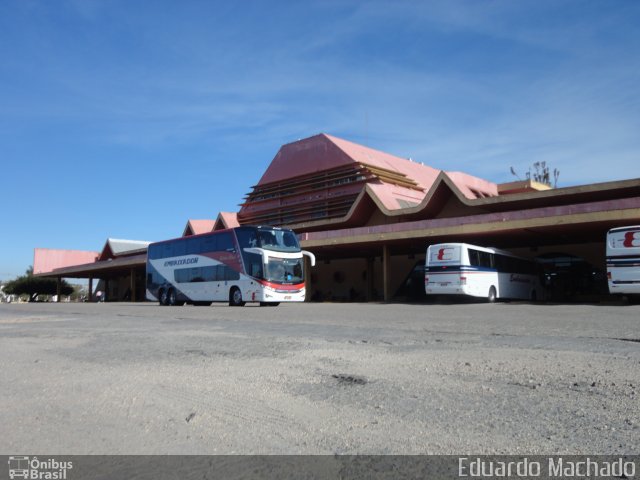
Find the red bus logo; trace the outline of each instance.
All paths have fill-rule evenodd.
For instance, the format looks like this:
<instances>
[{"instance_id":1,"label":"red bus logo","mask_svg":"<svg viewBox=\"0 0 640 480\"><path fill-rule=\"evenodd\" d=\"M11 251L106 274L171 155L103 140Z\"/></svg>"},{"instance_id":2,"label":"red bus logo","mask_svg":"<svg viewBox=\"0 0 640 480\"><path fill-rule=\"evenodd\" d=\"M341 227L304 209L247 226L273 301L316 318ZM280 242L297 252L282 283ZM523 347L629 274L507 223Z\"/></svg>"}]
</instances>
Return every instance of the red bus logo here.
<instances>
[{"instance_id":1,"label":"red bus logo","mask_svg":"<svg viewBox=\"0 0 640 480\"><path fill-rule=\"evenodd\" d=\"M440 248L438 251L437 256L437 260L441 261L445 261L453 259L452 258L452 252L451 252L453 249L449 247L444 247L446 248Z\"/></svg>"},{"instance_id":2,"label":"red bus logo","mask_svg":"<svg viewBox=\"0 0 640 480\"><path fill-rule=\"evenodd\" d=\"M624 238L623 246L626 248L635 247L640 247L640 231L634 231L630 232L626 232Z\"/></svg>"}]
</instances>

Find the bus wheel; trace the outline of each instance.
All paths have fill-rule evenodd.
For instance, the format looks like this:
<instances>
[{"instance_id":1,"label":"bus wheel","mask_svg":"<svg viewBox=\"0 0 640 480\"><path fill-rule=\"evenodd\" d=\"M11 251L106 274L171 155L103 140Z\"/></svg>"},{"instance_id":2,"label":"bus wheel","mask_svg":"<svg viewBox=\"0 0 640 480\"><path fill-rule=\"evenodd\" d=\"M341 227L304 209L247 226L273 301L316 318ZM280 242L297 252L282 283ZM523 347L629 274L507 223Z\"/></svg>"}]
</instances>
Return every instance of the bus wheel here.
<instances>
[{"instance_id":1,"label":"bus wheel","mask_svg":"<svg viewBox=\"0 0 640 480\"><path fill-rule=\"evenodd\" d=\"M496 290L494 286L491 286L488 294L487 301L490 303L495 303L497 298L497 294Z\"/></svg>"},{"instance_id":2,"label":"bus wheel","mask_svg":"<svg viewBox=\"0 0 640 480\"><path fill-rule=\"evenodd\" d=\"M176 306L177 304L177 302L176 293L174 289L169 289L168 294L168 305L172 306Z\"/></svg>"},{"instance_id":3,"label":"bus wheel","mask_svg":"<svg viewBox=\"0 0 640 480\"><path fill-rule=\"evenodd\" d=\"M168 304L168 297L167 292L163 289L161 289L159 293L159 304L162 306L167 306Z\"/></svg>"},{"instance_id":4,"label":"bus wheel","mask_svg":"<svg viewBox=\"0 0 640 480\"><path fill-rule=\"evenodd\" d=\"M275 307L279 305L279 302L260 302L260 306L268 306Z\"/></svg>"},{"instance_id":5,"label":"bus wheel","mask_svg":"<svg viewBox=\"0 0 640 480\"><path fill-rule=\"evenodd\" d=\"M230 290L229 301L229 305L232 306L243 306L246 304L245 303L242 299L242 294L239 288L235 287L234 287Z\"/></svg>"}]
</instances>

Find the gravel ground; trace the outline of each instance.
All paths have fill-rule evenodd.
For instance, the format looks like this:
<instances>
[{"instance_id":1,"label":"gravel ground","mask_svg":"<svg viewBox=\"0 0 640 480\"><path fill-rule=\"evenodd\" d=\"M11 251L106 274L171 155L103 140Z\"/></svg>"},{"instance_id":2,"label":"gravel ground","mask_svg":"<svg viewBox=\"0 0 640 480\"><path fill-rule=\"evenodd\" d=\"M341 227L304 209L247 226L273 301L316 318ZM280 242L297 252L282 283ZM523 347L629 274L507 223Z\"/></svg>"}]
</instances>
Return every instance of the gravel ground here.
<instances>
[{"instance_id":1,"label":"gravel ground","mask_svg":"<svg viewBox=\"0 0 640 480\"><path fill-rule=\"evenodd\" d=\"M210 306L161 307L150 304L0 304L0 398L0 453L43 452L54 454L498 454L640 454L640 306L541 305L511 304L418 305L382 304L289 304L277 308Z\"/></svg>"}]
</instances>

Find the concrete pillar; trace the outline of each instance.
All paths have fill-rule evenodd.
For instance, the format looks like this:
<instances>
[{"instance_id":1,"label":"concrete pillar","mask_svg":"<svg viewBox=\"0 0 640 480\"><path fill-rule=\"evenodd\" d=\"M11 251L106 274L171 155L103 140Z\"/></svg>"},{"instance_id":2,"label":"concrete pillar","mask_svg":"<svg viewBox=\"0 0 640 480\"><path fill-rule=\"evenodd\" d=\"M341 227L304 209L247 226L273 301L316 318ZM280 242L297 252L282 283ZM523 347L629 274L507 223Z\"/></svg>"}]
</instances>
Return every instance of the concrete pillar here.
<instances>
[{"instance_id":1,"label":"concrete pillar","mask_svg":"<svg viewBox=\"0 0 640 480\"><path fill-rule=\"evenodd\" d=\"M306 254L303 258L304 266L303 264L304 272L305 294L305 302L310 302L312 297L311 286L311 265L310 258Z\"/></svg>"},{"instance_id":2,"label":"concrete pillar","mask_svg":"<svg viewBox=\"0 0 640 480\"><path fill-rule=\"evenodd\" d=\"M60 302L62 281L61 277L57 277L56 280L56 293L57 297L56 302Z\"/></svg>"},{"instance_id":3,"label":"concrete pillar","mask_svg":"<svg viewBox=\"0 0 640 480\"><path fill-rule=\"evenodd\" d=\"M93 301L93 278L91 277L89 277L88 290L88 301L91 302Z\"/></svg>"},{"instance_id":4,"label":"concrete pillar","mask_svg":"<svg viewBox=\"0 0 640 480\"><path fill-rule=\"evenodd\" d=\"M136 273L134 268L130 268L130 284L131 296L130 300L133 302L137 301L136 300Z\"/></svg>"},{"instance_id":5,"label":"concrete pillar","mask_svg":"<svg viewBox=\"0 0 640 480\"><path fill-rule=\"evenodd\" d=\"M383 246L383 293L383 297L385 302L389 302L391 298L390 285L390 258L389 247L386 243Z\"/></svg>"},{"instance_id":6,"label":"concrete pillar","mask_svg":"<svg viewBox=\"0 0 640 480\"><path fill-rule=\"evenodd\" d=\"M366 299L370 302L375 300L373 294L375 282L374 273L374 267L375 257L368 257L366 260Z\"/></svg>"}]
</instances>

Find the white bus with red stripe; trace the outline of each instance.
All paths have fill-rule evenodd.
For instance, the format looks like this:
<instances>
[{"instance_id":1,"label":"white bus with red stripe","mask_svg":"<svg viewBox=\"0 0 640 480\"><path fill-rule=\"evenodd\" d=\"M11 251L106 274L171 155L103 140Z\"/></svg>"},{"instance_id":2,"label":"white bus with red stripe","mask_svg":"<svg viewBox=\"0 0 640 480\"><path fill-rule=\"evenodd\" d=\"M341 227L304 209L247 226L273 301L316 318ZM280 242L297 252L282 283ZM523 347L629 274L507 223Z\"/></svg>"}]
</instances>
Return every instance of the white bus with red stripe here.
<instances>
[{"instance_id":1,"label":"white bus with red stripe","mask_svg":"<svg viewBox=\"0 0 640 480\"><path fill-rule=\"evenodd\" d=\"M535 300L541 297L540 275L538 264L534 261L522 258L505 251L462 243L448 243L428 246L425 269L425 290L427 295L462 295L485 298L491 303L501 298Z\"/></svg>"},{"instance_id":2,"label":"white bus with red stripe","mask_svg":"<svg viewBox=\"0 0 640 480\"><path fill-rule=\"evenodd\" d=\"M162 305L182 305L186 303L197 305L209 305L213 302L227 302L232 306L242 306L247 302L258 302L264 306L274 306L282 302L300 302L305 300L304 264L303 257L308 255L312 267L315 263L315 257L309 252L301 250L295 233L291 230L272 227L244 226L149 244L147 260L147 300L157 301Z\"/></svg>"},{"instance_id":3,"label":"white bus with red stripe","mask_svg":"<svg viewBox=\"0 0 640 480\"><path fill-rule=\"evenodd\" d=\"M640 226L629 226L611 229L607 234L606 245L606 255L607 273L609 292L613 294L640 294Z\"/></svg>"}]
</instances>

